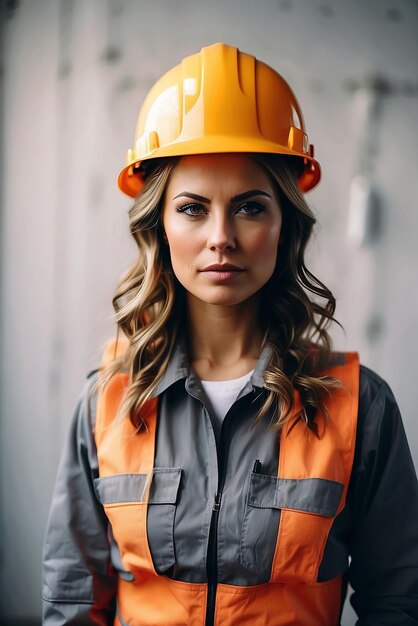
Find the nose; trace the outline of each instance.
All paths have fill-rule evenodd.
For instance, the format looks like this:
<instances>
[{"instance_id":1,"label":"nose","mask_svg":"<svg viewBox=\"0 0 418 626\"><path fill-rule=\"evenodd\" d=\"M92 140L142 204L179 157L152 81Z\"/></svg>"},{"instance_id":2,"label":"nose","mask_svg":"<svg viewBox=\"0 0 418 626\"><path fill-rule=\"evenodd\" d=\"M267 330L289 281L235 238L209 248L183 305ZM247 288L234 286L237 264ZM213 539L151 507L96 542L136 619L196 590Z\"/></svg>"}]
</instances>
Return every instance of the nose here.
<instances>
[{"instance_id":1,"label":"nose","mask_svg":"<svg viewBox=\"0 0 418 626\"><path fill-rule=\"evenodd\" d=\"M223 215L217 215L209 223L209 231L207 241L207 247L214 251L218 250L222 252L226 250L234 250L236 247L236 236L234 226L230 217Z\"/></svg>"}]
</instances>

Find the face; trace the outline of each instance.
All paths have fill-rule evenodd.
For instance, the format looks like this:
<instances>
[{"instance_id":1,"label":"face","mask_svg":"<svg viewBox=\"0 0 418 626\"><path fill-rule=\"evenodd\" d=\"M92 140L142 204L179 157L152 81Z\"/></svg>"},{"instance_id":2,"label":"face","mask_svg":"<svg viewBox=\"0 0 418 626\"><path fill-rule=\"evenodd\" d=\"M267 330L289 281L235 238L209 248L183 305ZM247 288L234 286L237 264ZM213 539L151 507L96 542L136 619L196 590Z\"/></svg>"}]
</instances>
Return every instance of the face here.
<instances>
[{"instance_id":1,"label":"face","mask_svg":"<svg viewBox=\"0 0 418 626\"><path fill-rule=\"evenodd\" d=\"M273 274L276 262L282 221L280 205L274 185L265 171L248 156L237 154L213 154L182 157L173 172L166 190L162 219L174 273L188 293L188 297L196 298L209 304L224 305L240 304L257 294Z\"/></svg>"}]
</instances>

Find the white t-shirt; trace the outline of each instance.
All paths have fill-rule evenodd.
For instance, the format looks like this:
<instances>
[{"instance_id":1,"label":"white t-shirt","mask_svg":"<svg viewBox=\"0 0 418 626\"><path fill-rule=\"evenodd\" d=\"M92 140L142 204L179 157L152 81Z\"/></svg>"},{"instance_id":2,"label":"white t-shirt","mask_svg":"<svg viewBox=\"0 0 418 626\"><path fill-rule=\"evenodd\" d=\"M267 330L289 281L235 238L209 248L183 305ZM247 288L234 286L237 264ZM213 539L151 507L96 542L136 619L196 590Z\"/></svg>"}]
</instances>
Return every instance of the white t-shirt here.
<instances>
[{"instance_id":1,"label":"white t-shirt","mask_svg":"<svg viewBox=\"0 0 418 626\"><path fill-rule=\"evenodd\" d=\"M214 415L218 423L219 431L220 429L224 418L240 392L249 380L254 370L251 371L238 378L228 380L216 381L211 381L201 380L202 387L212 406Z\"/></svg>"}]
</instances>

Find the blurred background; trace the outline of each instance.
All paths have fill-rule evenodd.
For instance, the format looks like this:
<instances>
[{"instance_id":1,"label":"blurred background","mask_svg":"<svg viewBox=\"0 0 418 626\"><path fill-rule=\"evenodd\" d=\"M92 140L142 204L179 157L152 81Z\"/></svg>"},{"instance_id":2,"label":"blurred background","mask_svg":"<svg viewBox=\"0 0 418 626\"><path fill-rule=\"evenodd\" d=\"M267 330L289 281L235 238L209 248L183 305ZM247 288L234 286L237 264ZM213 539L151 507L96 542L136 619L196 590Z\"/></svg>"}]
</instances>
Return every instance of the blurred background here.
<instances>
[{"instance_id":1,"label":"blurred background","mask_svg":"<svg viewBox=\"0 0 418 626\"><path fill-rule=\"evenodd\" d=\"M57 464L67 428L86 374L97 365L104 342L114 334L111 299L118 278L135 256L128 232L129 199L118 191L115 178L125 163L126 149L132 146L137 113L144 96L156 79L183 57L219 40L235 45L272 65L288 80L300 101L311 142L324 173L320 186L307 197L320 222L310 252L310 268L333 290L338 300L337 317L346 331L333 330L336 347L360 351L362 361L387 379L398 399L416 465L418 458L418 425L415 393L418 346L417 248L418 228L417 194L418 62L418 3L414 0L194 0L1 0L1 164L1 300L0 543L1 625L40 625L41 547ZM343 617L344 626L354 624L355 619L349 607Z\"/></svg>"}]
</instances>

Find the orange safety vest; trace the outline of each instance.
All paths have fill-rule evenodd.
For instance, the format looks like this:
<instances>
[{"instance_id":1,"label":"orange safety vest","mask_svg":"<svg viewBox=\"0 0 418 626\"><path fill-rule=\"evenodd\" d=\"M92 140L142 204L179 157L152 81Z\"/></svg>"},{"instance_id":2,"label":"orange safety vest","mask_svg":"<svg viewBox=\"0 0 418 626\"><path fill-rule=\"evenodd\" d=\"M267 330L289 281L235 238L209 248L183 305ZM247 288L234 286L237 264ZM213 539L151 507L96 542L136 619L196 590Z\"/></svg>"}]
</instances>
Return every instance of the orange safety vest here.
<instances>
[{"instance_id":1,"label":"orange safety vest","mask_svg":"<svg viewBox=\"0 0 418 626\"><path fill-rule=\"evenodd\" d=\"M282 508L270 582L253 586L217 585L214 625L228 626L247 624L253 626L336 626L340 619L342 576L325 582L317 582L318 571L334 517ZM132 582L119 578L117 595L118 609L114 626L157 626L204 626L206 613L207 585L177 581L156 573L147 540L147 501L139 495L143 501L103 505L111 524L113 535L119 548L124 568L135 575ZM341 483L342 495L336 515L344 508L354 455L358 407L359 365L357 353L346 353L344 364L331 367L323 373L340 379L344 386L326 401L330 418L328 422L321 413L317 417L319 437L310 431L302 420L289 419L281 433L278 478L293 479L321 478ZM100 477L118 474L143 474L152 477L157 420L157 399L151 399L143 409L148 431L137 434L128 417L115 426L114 419L128 382L127 374L118 373L113 377L103 392L99 394L95 430ZM300 412L300 402L296 393L293 418Z\"/></svg>"}]
</instances>

